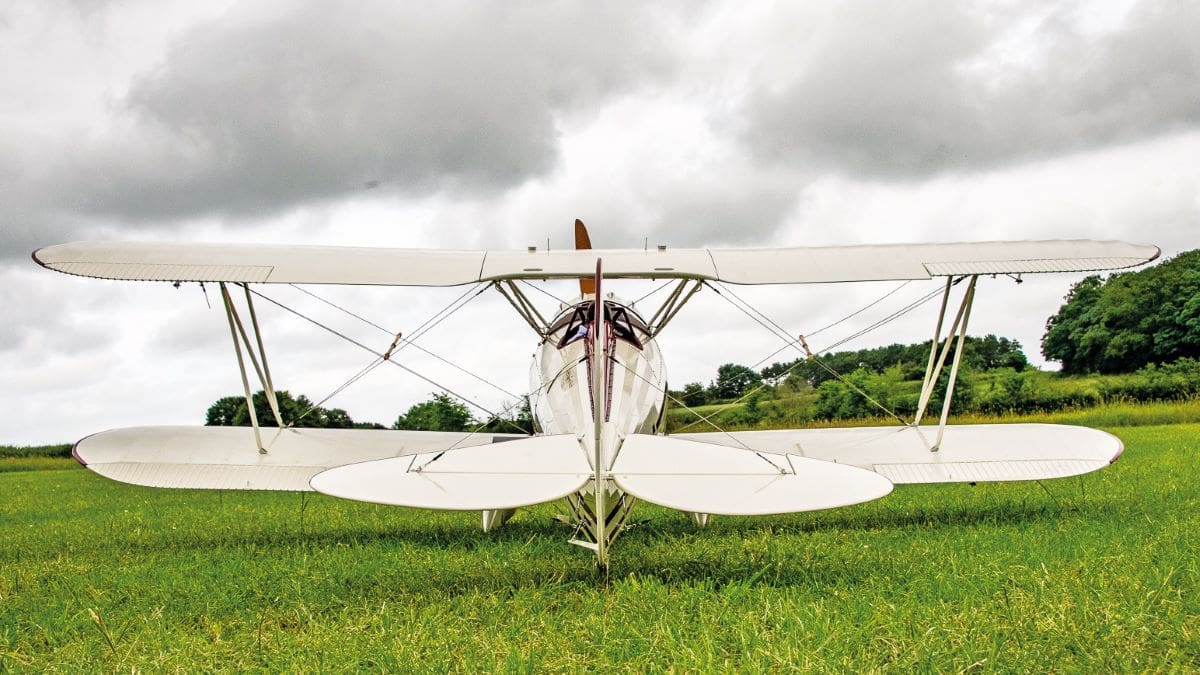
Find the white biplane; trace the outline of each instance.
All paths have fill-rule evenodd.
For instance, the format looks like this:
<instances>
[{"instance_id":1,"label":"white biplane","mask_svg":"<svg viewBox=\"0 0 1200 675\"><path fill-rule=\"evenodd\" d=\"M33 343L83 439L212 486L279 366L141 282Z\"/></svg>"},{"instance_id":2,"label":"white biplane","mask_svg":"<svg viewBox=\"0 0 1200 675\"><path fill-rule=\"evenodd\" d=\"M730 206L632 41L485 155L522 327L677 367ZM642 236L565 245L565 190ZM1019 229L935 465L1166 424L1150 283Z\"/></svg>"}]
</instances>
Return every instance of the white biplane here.
<instances>
[{"instance_id":1,"label":"white biplane","mask_svg":"<svg viewBox=\"0 0 1200 675\"><path fill-rule=\"evenodd\" d=\"M106 431L81 439L72 450L78 461L104 477L137 485L178 488L315 491L354 500L419 508L481 511L484 531L502 525L518 508L565 498L576 530L572 542L594 550L598 564L606 567L610 548L638 499L688 513L701 526L712 515L780 514L853 505L887 495L895 484L1032 480L1074 476L1106 467L1122 453L1122 442L1107 433L1087 428L1044 424L946 425L978 276L1114 270L1146 263L1160 255L1157 247L1112 241L1040 241L733 250L592 250L582 223L576 222L576 250L452 251L296 246L76 242L39 249L32 257L44 267L69 274L106 279L219 283L250 413L251 427L141 427ZM697 291L708 284L790 284L925 279L946 278L916 417L909 423L883 427L662 434L667 398L666 373L656 337ZM287 427L280 416L250 288L251 284L329 284L419 286L491 285L507 298L538 335L530 398L536 435ZM649 317L602 288L612 279L678 280L672 291ZM579 279L580 296L547 321L515 280ZM949 382L938 424L920 424L951 351ZM257 375L278 427L259 427L249 381ZM965 292L943 339L952 289L962 281ZM236 308L229 286L242 287L249 321Z\"/></svg>"}]
</instances>

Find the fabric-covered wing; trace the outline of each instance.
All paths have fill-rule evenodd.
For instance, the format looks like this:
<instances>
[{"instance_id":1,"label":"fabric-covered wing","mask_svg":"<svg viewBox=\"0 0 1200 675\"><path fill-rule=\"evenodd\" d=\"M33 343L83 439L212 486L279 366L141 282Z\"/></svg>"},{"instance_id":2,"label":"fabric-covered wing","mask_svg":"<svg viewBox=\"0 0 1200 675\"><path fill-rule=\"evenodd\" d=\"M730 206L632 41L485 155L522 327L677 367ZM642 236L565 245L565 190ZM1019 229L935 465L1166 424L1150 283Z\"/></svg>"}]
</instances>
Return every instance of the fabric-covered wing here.
<instances>
[{"instance_id":1,"label":"fabric-covered wing","mask_svg":"<svg viewBox=\"0 0 1200 675\"><path fill-rule=\"evenodd\" d=\"M681 434L672 437L738 448L749 447L764 453L785 453L850 465L874 471L896 484L1033 480L1073 476L1104 468L1117 459L1124 449L1121 441L1107 432L1082 427L1046 424L947 425L941 448L934 453L930 450L937 434L937 426L907 427L903 426Z\"/></svg>"},{"instance_id":2,"label":"fabric-covered wing","mask_svg":"<svg viewBox=\"0 0 1200 675\"><path fill-rule=\"evenodd\" d=\"M603 258L606 278L692 278L740 284L779 284L921 279L947 275L1094 271L1136 266L1158 257L1158 247L1114 241L1075 240L942 244L908 244L735 250L731 249L509 251L447 251L406 249L234 244L179 244L136 242L82 242L52 246L33 252L33 259L45 267L65 273L98 278L155 281L186 281L419 286L449 286L504 279L584 278L594 274L596 258Z\"/></svg>"},{"instance_id":3,"label":"fabric-covered wing","mask_svg":"<svg viewBox=\"0 0 1200 675\"><path fill-rule=\"evenodd\" d=\"M918 280L939 276L985 274L1011 274L1096 271L1136 266L1157 258L1161 251L1157 247L1116 241L1061 240L1045 241L870 245L838 247L711 251L721 281L738 284L760 284L906 280Z\"/></svg>"},{"instance_id":4,"label":"fabric-covered wing","mask_svg":"<svg viewBox=\"0 0 1200 675\"><path fill-rule=\"evenodd\" d=\"M77 460L91 470L112 480L151 487L308 491L313 476L327 469L347 464L442 450L456 445L460 448L524 439L525 435L353 429L261 429L267 454L259 453L251 427L163 427L124 428L98 433L79 441L72 452Z\"/></svg>"},{"instance_id":5,"label":"fabric-covered wing","mask_svg":"<svg viewBox=\"0 0 1200 675\"><path fill-rule=\"evenodd\" d=\"M239 244L198 244L131 242L78 242L42 248L33 253L34 260L45 267L69 274L97 278L146 281L243 282L372 285L451 286L478 281L486 252L319 246Z\"/></svg>"}]
</instances>

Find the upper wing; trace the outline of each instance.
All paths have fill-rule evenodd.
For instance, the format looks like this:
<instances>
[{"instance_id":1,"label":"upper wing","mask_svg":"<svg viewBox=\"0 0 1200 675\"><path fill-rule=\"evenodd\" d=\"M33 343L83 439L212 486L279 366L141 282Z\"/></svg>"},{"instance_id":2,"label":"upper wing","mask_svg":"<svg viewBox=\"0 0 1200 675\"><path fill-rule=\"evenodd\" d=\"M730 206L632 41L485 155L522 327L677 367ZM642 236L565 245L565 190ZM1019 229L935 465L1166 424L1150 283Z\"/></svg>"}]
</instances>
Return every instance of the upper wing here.
<instances>
[{"instance_id":1,"label":"upper wing","mask_svg":"<svg viewBox=\"0 0 1200 675\"><path fill-rule=\"evenodd\" d=\"M420 286L448 286L505 279L583 278L594 274L596 258L603 258L606 278L691 278L741 284L777 284L921 279L944 275L1095 271L1128 267L1154 260L1160 252L1157 247L1116 241L1060 240L1046 241L879 245L736 250L732 249L508 251L457 251L317 246L119 242L81 242L47 247L34 252L33 259L45 267L68 274L111 279L140 280Z\"/></svg>"},{"instance_id":2,"label":"upper wing","mask_svg":"<svg viewBox=\"0 0 1200 675\"><path fill-rule=\"evenodd\" d=\"M937 433L937 426L911 427L904 426L677 434L670 437L772 453L784 453L855 466L873 471L896 483L978 482L1045 479L1072 476L1104 468L1117 459L1124 449L1121 441L1107 432L1076 426L1041 424L947 425L940 450L930 451Z\"/></svg>"}]
</instances>

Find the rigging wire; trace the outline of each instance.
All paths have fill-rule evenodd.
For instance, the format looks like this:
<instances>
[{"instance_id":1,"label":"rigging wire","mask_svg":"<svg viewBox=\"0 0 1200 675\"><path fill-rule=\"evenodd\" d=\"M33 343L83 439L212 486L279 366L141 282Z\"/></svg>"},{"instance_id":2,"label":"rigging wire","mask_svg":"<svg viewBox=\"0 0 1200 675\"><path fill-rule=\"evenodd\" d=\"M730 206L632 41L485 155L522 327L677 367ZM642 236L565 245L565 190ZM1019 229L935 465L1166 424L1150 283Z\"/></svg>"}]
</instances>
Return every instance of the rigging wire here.
<instances>
[{"instance_id":1,"label":"rigging wire","mask_svg":"<svg viewBox=\"0 0 1200 675\"><path fill-rule=\"evenodd\" d=\"M874 301L847 315L827 325L809 333L805 336L810 338L838 325L871 308L907 286L913 280L906 280L887 293Z\"/></svg>"},{"instance_id":2,"label":"rigging wire","mask_svg":"<svg viewBox=\"0 0 1200 675\"><path fill-rule=\"evenodd\" d=\"M364 317L313 292L294 283L289 283L288 286L315 299L357 319L360 321L376 328L383 332L393 335L394 333L380 325Z\"/></svg>"},{"instance_id":3,"label":"rigging wire","mask_svg":"<svg viewBox=\"0 0 1200 675\"><path fill-rule=\"evenodd\" d=\"M568 305L569 303L539 286L535 285L524 279L518 279L519 282L553 299L561 305Z\"/></svg>"},{"instance_id":4,"label":"rigging wire","mask_svg":"<svg viewBox=\"0 0 1200 675\"><path fill-rule=\"evenodd\" d=\"M744 449L752 452L782 473L788 473L784 469L772 461L761 452L749 446L739 438L729 431L721 427L689 406L684 402L671 394L666 388L653 382L634 369L614 357L610 357L610 361L621 367L646 383L655 391L661 393L669 400L679 405L702 421L706 422L720 433L727 436Z\"/></svg>"},{"instance_id":5,"label":"rigging wire","mask_svg":"<svg viewBox=\"0 0 1200 675\"><path fill-rule=\"evenodd\" d=\"M818 351L827 351L852 341L916 309L942 293L943 289L935 289L904 307L865 328L826 346ZM961 278L951 283L957 284Z\"/></svg>"},{"instance_id":6,"label":"rigging wire","mask_svg":"<svg viewBox=\"0 0 1200 675\"><path fill-rule=\"evenodd\" d=\"M631 305L635 305L666 288L677 283L676 280L672 279L667 281L661 285L638 298L630 303Z\"/></svg>"},{"instance_id":7,"label":"rigging wire","mask_svg":"<svg viewBox=\"0 0 1200 675\"><path fill-rule=\"evenodd\" d=\"M414 342L418 336L429 329L421 331L432 321L432 317L414 331L415 337L405 338L381 325L363 317L315 293L294 284L288 284L294 288L381 331L389 336L395 336L398 342L391 351L385 354L385 360L406 346L411 346L431 357L485 384L510 397L514 397L518 395L473 372L468 370ZM438 316L467 296L473 289L468 289L467 293L461 295L433 316ZM458 311L468 303L464 302L443 319ZM486 287L466 301L468 302L483 292Z\"/></svg>"},{"instance_id":8,"label":"rigging wire","mask_svg":"<svg viewBox=\"0 0 1200 675\"><path fill-rule=\"evenodd\" d=\"M799 347L800 341L791 337L783 327L724 286L720 288L707 284L723 299L773 334L785 341L786 345L772 354L768 359L788 347ZM878 401L856 384L840 374L814 354L811 359L831 375L863 397L873 405L903 425L908 423L893 411ZM897 319L911 311L942 291L938 290L914 302L864 330L835 344L839 345ZM711 417L739 403L753 394L764 389L767 385L763 383L705 417L691 423L682 429L687 429L702 421L709 422ZM798 360L783 372L780 377L788 374L803 362ZM894 293L897 289L893 289L887 295ZM761 360L755 367L762 364Z\"/></svg>"},{"instance_id":9,"label":"rigging wire","mask_svg":"<svg viewBox=\"0 0 1200 675\"><path fill-rule=\"evenodd\" d=\"M368 346L278 301L255 290L250 290L253 294L311 323L376 356L382 363L384 355ZM409 367L389 358L388 362L443 391L486 413L489 417L498 418L498 415L476 402L437 382Z\"/></svg>"},{"instance_id":10,"label":"rigging wire","mask_svg":"<svg viewBox=\"0 0 1200 675\"><path fill-rule=\"evenodd\" d=\"M290 426L294 426L298 422L309 414L322 406L334 397L356 382L364 377L384 362L384 358L375 358L367 365L321 400L311 405L294 420Z\"/></svg>"},{"instance_id":11,"label":"rigging wire","mask_svg":"<svg viewBox=\"0 0 1200 675\"><path fill-rule=\"evenodd\" d=\"M552 383L564 372L570 368L575 367L580 361L585 360L586 356L579 360L571 362L564 361L563 366L550 378L541 378L538 385L527 393L519 398L500 412L498 417L493 419L501 419L515 428L520 429L524 434L525 430L505 418L500 416L506 415L523 402L527 402L534 393L542 390L548 383ZM455 443L440 451L433 457L411 471L419 471L438 460L447 453L457 448L466 440L479 431L493 420L489 419L488 421L479 423L472 429L466 432Z\"/></svg>"},{"instance_id":12,"label":"rigging wire","mask_svg":"<svg viewBox=\"0 0 1200 675\"><path fill-rule=\"evenodd\" d=\"M789 347L803 347L800 341L794 339L777 323L765 316L761 319L753 313L763 314L743 299L744 308L721 293L719 289L713 288L718 295L774 334L784 340L786 344L755 364L754 369ZM941 293L942 289L935 289L866 328L856 332L815 352L821 353L846 343L899 318L921 306ZM902 424L907 425L905 421L851 381L847 379L817 356L813 355L812 360L820 367L890 416ZM684 426L681 431L703 422L711 423L710 418L739 403L750 396L766 387L765 382L706 416L701 416L695 411L691 411L700 418ZM909 282L905 283L890 291L882 298L851 314L849 318L876 304L881 300L893 294ZM804 361L799 359L775 378L779 379L789 374ZM953 281L956 285L961 279ZM844 319L830 325L841 323ZM737 297L733 292L728 294Z\"/></svg>"}]
</instances>

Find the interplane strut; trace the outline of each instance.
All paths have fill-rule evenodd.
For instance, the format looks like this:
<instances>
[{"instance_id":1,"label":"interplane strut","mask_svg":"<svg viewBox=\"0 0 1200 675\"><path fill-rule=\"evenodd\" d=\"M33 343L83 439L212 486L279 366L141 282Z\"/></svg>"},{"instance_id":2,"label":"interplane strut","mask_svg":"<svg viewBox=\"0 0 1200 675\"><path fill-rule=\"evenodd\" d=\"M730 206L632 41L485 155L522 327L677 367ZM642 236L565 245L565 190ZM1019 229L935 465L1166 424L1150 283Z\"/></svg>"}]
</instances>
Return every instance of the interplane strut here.
<instances>
[{"instance_id":1,"label":"interplane strut","mask_svg":"<svg viewBox=\"0 0 1200 675\"><path fill-rule=\"evenodd\" d=\"M220 282L220 288L246 398L247 409L254 432L256 443L261 454L266 454L267 450L263 444L243 353L243 346L263 389L265 398L279 428L284 427L273 385L266 357L265 349L252 298L247 285L241 282L256 342L251 343L225 282Z\"/></svg>"}]
</instances>

